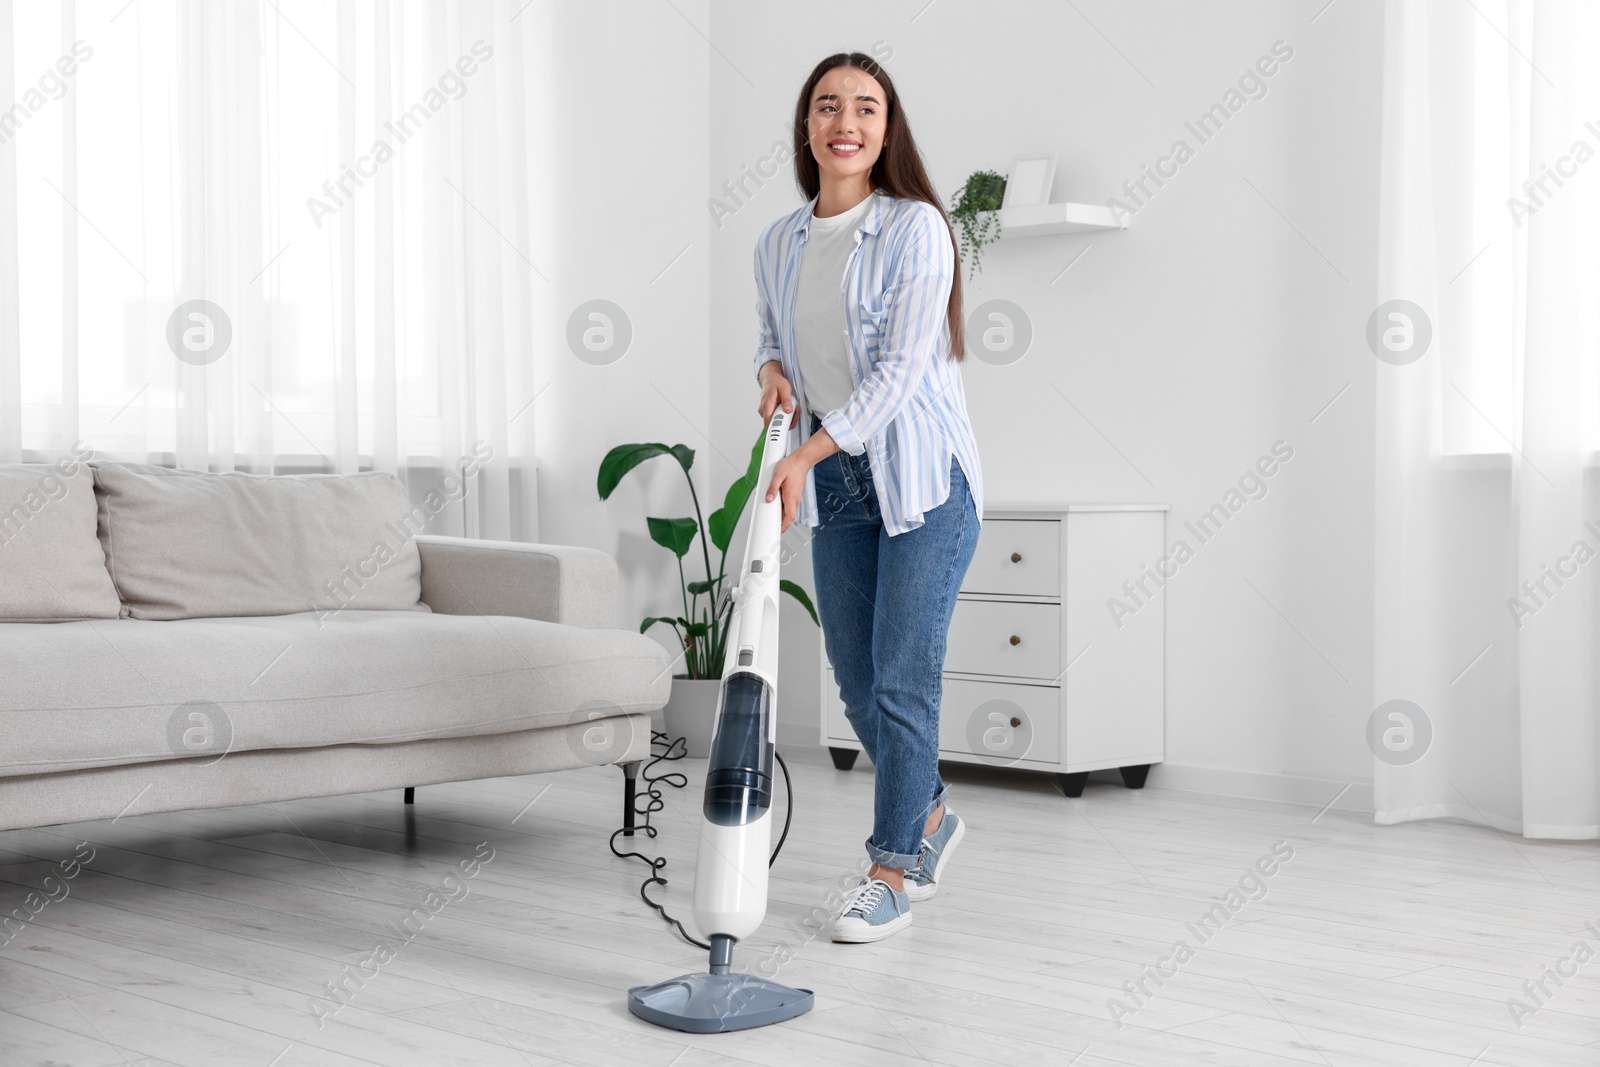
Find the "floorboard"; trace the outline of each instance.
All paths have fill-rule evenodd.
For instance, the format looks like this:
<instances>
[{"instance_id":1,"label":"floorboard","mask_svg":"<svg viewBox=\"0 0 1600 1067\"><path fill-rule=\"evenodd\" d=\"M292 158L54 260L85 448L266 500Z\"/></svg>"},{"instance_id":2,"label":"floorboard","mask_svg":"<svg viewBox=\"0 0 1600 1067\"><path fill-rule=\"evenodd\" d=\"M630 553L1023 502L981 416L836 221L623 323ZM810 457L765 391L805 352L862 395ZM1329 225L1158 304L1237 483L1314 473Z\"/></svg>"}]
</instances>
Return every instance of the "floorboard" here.
<instances>
[{"instance_id":1,"label":"floorboard","mask_svg":"<svg viewBox=\"0 0 1600 1067\"><path fill-rule=\"evenodd\" d=\"M772 875L768 922L738 948L739 965L769 968L783 953L779 979L817 991L815 1010L775 1031L694 1037L648 1026L626 1012L625 989L703 967L703 953L677 938L638 898L644 865L610 855L622 779L614 767L424 787L409 808L395 791L209 811L173 813L0 833L0 913L16 907L86 841L97 851L79 875L0 949L0 1063L7 1067L420 1065L770 1067L836 1062L1164 1067L1168 1065L1600 1065L1600 849L1592 842L1526 841L1448 820L1382 828L1351 812L1091 782L1080 799L1064 799L1045 777L949 766L950 800L971 828L937 898L916 906L911 929L878 945L836 945L806 928L860 861L873 803L871 767L839 773L821 750L787 753L797 799L793 829ZM665 856L668 885L652 895L688 921L704 761L681 761L689 785L665 790L655 838L635 837L639 849ZM1295 850L1221 929L1197 936L1200 918L1282 841ZM1517 1026L1508 1008L1578 943L1597 953ZM398 928L432 890L454 897L413 929ZM1195 950L1173 976L1150 977L1180 938ZM494 857L465 879L460 864L492 849ZM372 961L381 939L393 958Z\"/></svg>"}]
</instances>

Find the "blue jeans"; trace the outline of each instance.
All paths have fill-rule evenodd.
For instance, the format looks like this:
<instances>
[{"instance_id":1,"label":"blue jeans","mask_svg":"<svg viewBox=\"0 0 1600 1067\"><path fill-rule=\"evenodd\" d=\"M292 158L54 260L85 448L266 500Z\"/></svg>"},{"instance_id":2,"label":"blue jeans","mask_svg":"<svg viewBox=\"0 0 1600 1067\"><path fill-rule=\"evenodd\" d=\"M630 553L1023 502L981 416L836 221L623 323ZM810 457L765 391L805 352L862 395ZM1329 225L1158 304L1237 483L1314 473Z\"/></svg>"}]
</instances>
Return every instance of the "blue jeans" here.
<instances>
[{"instance_id":1,"label":"blue jeans","mask_svg":"<svg viewBox=\"0 0 1600 1067\"><path fill-rule=\"evenodd\" d=\"M848 720L876 769L874 823L865 849L874 864L904 870L916 866L926 820L942 801L946 788L938 772L939 724L946 639L958 591L975 550L979 524L966 476L953 458L949 498L924 515L924 525L891 538L884 529L866 452L854 457L840 450L813 468L819 523L811 543L817 601L827 653L835 672Z\"/></svg>"}]
</instances>

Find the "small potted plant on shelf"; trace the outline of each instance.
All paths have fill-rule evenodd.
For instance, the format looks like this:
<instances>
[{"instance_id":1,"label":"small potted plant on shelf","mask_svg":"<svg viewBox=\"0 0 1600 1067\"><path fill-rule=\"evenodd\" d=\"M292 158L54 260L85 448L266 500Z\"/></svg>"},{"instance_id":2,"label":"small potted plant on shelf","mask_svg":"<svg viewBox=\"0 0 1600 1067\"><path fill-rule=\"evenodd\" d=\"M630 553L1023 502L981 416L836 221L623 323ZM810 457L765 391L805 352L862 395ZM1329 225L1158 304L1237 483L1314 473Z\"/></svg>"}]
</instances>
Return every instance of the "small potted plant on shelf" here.
<instances>
[{"instance_id":1,"label":"small potted plant on shelf","mask_svg":"<svg viewBox=\"0 0 1600 1067\"><path fill-rule=\"evenodd\" d=\"M724 661L732 601L723 591L727 581L726 557L730 541L757 483L765 430L759 431L745 473L728 487L722 506L704 518L690 472L696 455L688 446L653 443L619 445L608 452L600 466L596 485L602 501L608 498L628 472L651 458L671 455L685 475L695 510L695 518L646 518L650 538L673 553L679 570L683 615L648 617L641 622L641 633L660 623L672 626L683 651L685 672L674 676L671 696L663 714L668 734L685 737L689 756L708 756ZM815 624L818 620L816 609L804 589L788 579L780 579L780 588L803 606ZM698 540L701 547L705 578L688 580L683 561ZM708 547L717 547L720 557L715 573L712 569Z\"/></svg>"},{"instance_id":2,"label":"small potted plant on shelf","mask_svg":"<svg viewBox=\"0 0 1600 1067\"><path fill-rule=\"evenodd\" d=\"M967 180L964 186L954 194L950 217L957 226L961 255L969 260L969 280L980 268L982 248L998 239L1001 225L998 213L1003 201L1006 178L994 171L975 171Z\"/></svg>"}]
</instances>

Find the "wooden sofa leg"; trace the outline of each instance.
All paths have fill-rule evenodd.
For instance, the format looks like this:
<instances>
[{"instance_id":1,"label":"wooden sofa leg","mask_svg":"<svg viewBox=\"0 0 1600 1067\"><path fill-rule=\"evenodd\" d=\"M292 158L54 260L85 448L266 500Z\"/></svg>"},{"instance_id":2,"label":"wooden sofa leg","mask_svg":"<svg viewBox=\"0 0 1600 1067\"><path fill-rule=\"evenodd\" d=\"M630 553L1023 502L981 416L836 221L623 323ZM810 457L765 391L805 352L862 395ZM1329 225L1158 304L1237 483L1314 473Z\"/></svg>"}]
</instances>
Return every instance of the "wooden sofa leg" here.
<instances>
[{"instance_id":1,"label":"wooden sofa leg","mask_svg":"<svg viewBox=\"0 0 1600 1067\"><path fill-rule=\"evenodd\" d=\"M630 837L634 835L636 815L635 806L637 779L642 761L626 761L619 765L625 774L623 800L624 805L623 820L624 836Z\"/></svg>"},{"instance_id":2,"label":"wooden sofa leg","mask_svg":"<svg viewBox=\"0 0 1600 1067\"><path fill-rule=\"evenodd\" d=\"M404 803L409 805L414 804L415 792L415 787L405 787L404 792Z\"/></svg>"}]
</instances>

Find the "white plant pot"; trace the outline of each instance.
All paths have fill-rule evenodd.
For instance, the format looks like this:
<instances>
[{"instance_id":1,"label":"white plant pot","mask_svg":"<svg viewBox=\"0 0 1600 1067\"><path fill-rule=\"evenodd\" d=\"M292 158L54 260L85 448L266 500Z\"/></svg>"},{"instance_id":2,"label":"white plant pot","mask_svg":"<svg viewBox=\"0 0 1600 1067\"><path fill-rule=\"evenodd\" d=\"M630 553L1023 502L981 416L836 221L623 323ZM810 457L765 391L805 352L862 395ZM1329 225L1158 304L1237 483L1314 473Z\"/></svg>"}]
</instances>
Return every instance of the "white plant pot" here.
<instances>
[{"instance_id":1,"label":"white plant pot","mask_svg":"<svg viewBox=\"0 0 1600 1067\"><path fill-rule=\"evenodd\" d=\"M696 758L709 757L721 684L720 679L692 679L682 676L672 678L671 696L662 710L663 727L669 738L685 737L688 756Z\"/></svg>"}]
</instances>

